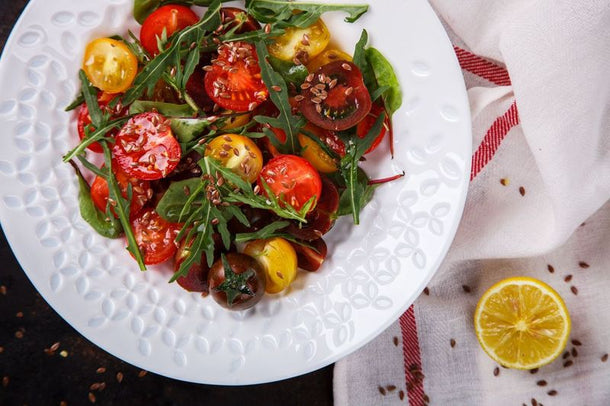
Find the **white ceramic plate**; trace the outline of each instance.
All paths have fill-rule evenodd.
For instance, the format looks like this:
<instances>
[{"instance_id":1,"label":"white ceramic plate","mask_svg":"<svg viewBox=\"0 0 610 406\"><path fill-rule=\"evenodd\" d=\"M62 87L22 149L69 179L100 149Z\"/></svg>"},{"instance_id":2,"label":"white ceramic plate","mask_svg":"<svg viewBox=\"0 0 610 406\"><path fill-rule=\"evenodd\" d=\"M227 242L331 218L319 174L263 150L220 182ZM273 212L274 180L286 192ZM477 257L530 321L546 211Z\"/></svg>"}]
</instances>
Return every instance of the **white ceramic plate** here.
<instances>
[{"instance_id":1,"label":"white ceramic plate","mask_svg":"<svg viewBox=\"0 0 610 406\"><path fill-rule=\"evenodd\" d=\"M368 29L372 44L389 58L396 69L404 91L404 106L394 115L396 157L390 161L386 147L367 161L367 171L375 178L406 171L407 177L379 188L372 203L362 213L360 226L351 226L348 217L339 221L327 239L331 255L318 273L302 272L287 295L267 297L252 310L231 313L218 307L211 298L202 298L167 283L169 272L164 267L141 273L124 249L122 240L107 240L95 234L80 217L77 206L77 183L70 166L61 162L62 155L78 142L73 116L62 111L79 89L77 74L85 45L91 38L138 29L130 16L132 0L31 0L5 47L0 67L0 119L4 128L0 142L0 216L4 231L22 267L40 293L62 317L92 342L123 360L153 372L187 381L218 384L253 384L283 379L321 368L359 348L392 323L412 303L436 271L453 238L463 209L470 168L471 138L468 104L462 76L445 32L426 0L369 0L371 10L353 26L342 22L342 14L330 14L325 19L334 37L347 51L353 49L363 27Z\"/></svg>"}]
</instances>

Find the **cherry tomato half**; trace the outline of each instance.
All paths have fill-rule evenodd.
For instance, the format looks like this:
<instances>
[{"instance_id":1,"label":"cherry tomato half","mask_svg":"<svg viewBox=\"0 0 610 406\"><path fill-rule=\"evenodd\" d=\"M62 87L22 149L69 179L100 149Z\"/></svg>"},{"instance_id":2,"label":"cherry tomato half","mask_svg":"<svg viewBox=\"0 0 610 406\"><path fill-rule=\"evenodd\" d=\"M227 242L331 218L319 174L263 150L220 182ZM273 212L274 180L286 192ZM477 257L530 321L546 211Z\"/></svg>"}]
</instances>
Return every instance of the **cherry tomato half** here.
<instances>
[{"instance_id":1,"label":"cherry tomato half","mask_svg":"<svg viewBox=\"0 0 610 406\"><path fill-rule=\"evenodd\" d=\"M320 173L331 173L338 170L337 162L328 154L324 150L311 136L317 137L327 145L332 150L340 156L345 156L345 146L343 142L333 131L325 130L308 123L303 129L307 134L302 132L298 134L299 145L303 148L301 155L317 169Z\"/></svg>"},{"instance_id":2,"label":"cherry tomato half","mask_svg":"<svg viewBox=\"0 0 610 406\"><path fill-rule=\"evenodd\" d=\"M217 59L212 62L211 69L206 73L204 82L207 93L214 102L223 108L237 112L251 111L268 98L268 91L261 78L261 73L255 48L251 44L244 42L229 42L221 45L218 49L219 54Z\"/></svg>"},{"instance_id":3,"label":"cherry tomato half","mask_svg":"<svg viewBox=\"0 0 610 406\"><path fill-rule=\"evenodd\" d=\"M112 169L120 189L123 197L127 198L128 194L128 189L131 184L132 198L130 205L130 218L134 218L140 211L148 200L152 197L153 193L149 182L131 177L124 172L118 165L113 165ZM97 208L105 213L109 196L108 182L102 177L96 176L91 186L91 196Z\"/></svg>"},{"instance_id":4,"label":"cherry tomato half","mask_svg":"<svg viewBox=\"0 0 610 406\"><path fill-rule=\"evenodd\" d=\"M351 62L353 59L350 55L342 51L335 49L327 49L308 63L307 68L309 72L313 72L322 66L335 61L340 60Z\"/></svg>"},{"instance_id":5,"label":"cherry tomato half","mask_svg":"<svg viewBox=\"0 0 610 406\"><path fill-rule=\"evenodd\" d=\"M83 68L88 78L95 87L105 92L112 93L121 93L130 87L137 73L138 67L138 62L136 57L127 46L123 42L108 38L100 38L92 41L86 46L83 62Z\"/></svg>"},{"instance_id":6,"label":"cherry tomato half","mask_svg":"<svg viewBox=\"0 0 610 406\"><path fill-rule=\"evenodd\" d=\"M116 137L116 141L112 152L121 168L129 175L139 179L148 180L154 180L163 178L173 171L179 163L181 156L181 149L180 145L173 135L169 124L163 116L157 113L147 112L136 115L129 120Z\"/></svg>"},{"instance_id":7,"label":"cherry tomato half","mask_svg":"<svg viewBox=\"0 0 610 406\"><path fill-rule=\"evenodd\" d=\"M372 128L380 114L384 113L385 111L384 107L378 103L374 103L369 113L363 120L359 122L357 126L356 133L359 138L364 138ZM386 114L383 125L380 132L374 140L370 147L366 150L365 154L370 152L374 150L381 142L389 130L390 126L390 119Z\"/></svg>"},{"instance_id":8,"label":"cherry tomato half","mask_svg":"<svg viewBox=\"0 0 610 406\"><path fill-rule=\"evenodd\" d=\"M339 60L320 67L313 75L309 75L306 81L302 86L301 94L304 98L300 103L299 107L304 116L312 123L324 129L339 131L353 127L369 113L372 104L370 96L363 80L362 74L356 65L350 62Z\"/></svg>"},{"instance_id":9,"label":"cherry tomato half","mask_svg":"<svg viewBox=\"0 0 610 406\"><path fill-rule=\"evenodd\" d=\"M152 207L144 210L130 222L136 239L137 244L144 258L144 263L148 265L158 264L167 260L176 253L177 247L175 239L182 226L177 223L172 223L165 220L156 213Z\"/></svg>"},{"instance_id":10,"label":"cherry tomato half","mask_svg":"<svg viewBox=\"0 0 610 406\"><path fill-rule=\"evenodd\" d=\"M157 55L159 51L157 39L162 37L164 29L168 39L172 34L198 22L199 18L191 9L185 6L171 4L160 7L148 16L143 23L140 32L140 41L145 50L153 56Z\"/></svg>"},{"instance_id":11,"label":"cherry tomato half","mask_svg":"<svg viewBox=\"0 0 610 406\"><path fill-rule=\"evenodd\" d=\"M295 210L300 210L307 201L314 197L319 200L322 188L322 182L320 176L314 167L303 158L293 155L280 155L270 160L263 168L259 176L259 185L263 191L262 180L264 180L268 187L277 198L292 206Z\"/></svg>"},{"instance_id":12,"label":"cherry tomato half","mask_svg":"<svg viewBox=\"0 0 610 406\"><path fill-rule=\"evenodd\" d=\"M223 30L225 32L229 31L239 25L235 32L236 34L240 34L260 29L260 24L244 10L236 7L222 7L220 11Z\"/></svg>"},{"instance_id":13,"label":"cherry tomato half","mask_svg":"<svg viewBox=\"0 0 610 406\"><path fill-rule=\"evenodd\" d=\"M262 157L262 153L256 144L249 138L245 136L236 134L226 134L215 138L206 146L205 155L210 156L219 161L225 167L229 169L238 175L243 179L251 183L257 179L261 170L263 161Z\"/></svg>"},{"instance_id":14,"label":"cherry tomato half","mask_svg":"<svg viewBox=\"0 0 610 406\"><path fill-rule=\"evenodd\" d=\"M315 57L325 49L330 40L330 34L326 26L320 18L313 24L306 28L288 27L281 36L274 38L274 42L268 46L269 52L273 57L288 61L292 61L296 59L303 64L307 64L309 60Z\"/></svg>"}]
</instances>

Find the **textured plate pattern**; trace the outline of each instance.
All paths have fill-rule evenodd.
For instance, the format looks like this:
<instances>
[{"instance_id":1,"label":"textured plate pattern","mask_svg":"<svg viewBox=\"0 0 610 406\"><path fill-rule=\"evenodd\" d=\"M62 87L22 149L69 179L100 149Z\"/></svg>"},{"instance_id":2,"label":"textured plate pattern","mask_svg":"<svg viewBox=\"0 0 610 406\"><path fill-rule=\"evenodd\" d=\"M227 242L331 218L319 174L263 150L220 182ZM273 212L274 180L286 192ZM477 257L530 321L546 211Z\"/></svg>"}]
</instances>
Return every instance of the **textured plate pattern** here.
<instances>
[{"instance_id":1,"label":"textured plate pattern","mask_svg":"<svg viewBox=\"0 0 610 406\"><path fill-rule=\"evenodd\" d=\"M78 215L76 180L68 165L61 163L61 157L77 140L73 116L62 112L78 90L77 75L85 43L94 37L139 30L130 19L131 0L31 1L6 46L0 68L0 115L4 128L0 151L0 214L3 228L24 270L45 299L72 325L93 342L126 361L167 376L195 382L237 384L264 382L290 377L322 367L360 347L396 319L416 297L438 267L452 239L463 208L469 170L470 146L469 112L462 79L447 38L427 3L422 0L373 2L370 12L356 25L343 24L341 15L330 15L327 21L336 40L350 51L364 26L368 27L374 45L391 58L404 88L404 105L395 117L396 157L389 161L387 150L377 152L367 160L367 171L375 178L406 171L406 178L381 187L362 215L362 225L354 227L347 218L339 221L328 237L331 255L319 273L302 272L288 294L265 298L255 309L237 313L226 312L212 302L168 284L170 270L162 267L139 273L120 240L110 241L97 236Z\"/></svg>"}]
</instances>

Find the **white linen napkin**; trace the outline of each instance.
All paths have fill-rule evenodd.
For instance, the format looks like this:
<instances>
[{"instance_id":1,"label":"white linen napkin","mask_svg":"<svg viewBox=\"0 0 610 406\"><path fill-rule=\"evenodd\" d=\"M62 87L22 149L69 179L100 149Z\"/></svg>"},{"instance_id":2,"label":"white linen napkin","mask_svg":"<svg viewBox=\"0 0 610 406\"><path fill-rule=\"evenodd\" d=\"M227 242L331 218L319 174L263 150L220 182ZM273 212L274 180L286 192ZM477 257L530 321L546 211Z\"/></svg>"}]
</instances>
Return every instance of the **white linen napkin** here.
<instances>
[{"instance_id":1,"label":"white linen napkin","mask_svg":"<svg viewBox=\"0 0 610 406\"><path fill-rule=\"evenodd\" d=\"M430 0L449 32L464 72L472 109L474 150L472 178L464 215L450 253L422 297L394 325L365 347L335 364L334 392L336 405L426 404L451 405L606 405L610 404L610 361L603 361L610 350L610 227L610 64L610 0L590 0L583 2L549 0L464 0ZM478 298L494 283L509 276L531 276L549 283L564 298L572 317L572 340L564 357L534 373L502 369L483 352L475 337L472 318Z\"/></svg>"}]
</instances>

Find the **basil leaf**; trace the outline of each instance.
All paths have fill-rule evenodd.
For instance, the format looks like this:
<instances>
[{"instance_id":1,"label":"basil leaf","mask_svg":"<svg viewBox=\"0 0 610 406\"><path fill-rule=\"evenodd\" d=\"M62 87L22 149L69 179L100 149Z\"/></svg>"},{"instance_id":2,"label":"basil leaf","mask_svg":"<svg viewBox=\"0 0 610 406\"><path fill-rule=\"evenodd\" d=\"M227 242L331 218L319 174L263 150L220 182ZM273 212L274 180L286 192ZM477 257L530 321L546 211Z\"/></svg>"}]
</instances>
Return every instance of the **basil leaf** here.
<instances>
[{"instance_id":1,"label":"basil leaf","mask_svg":"<svg viewBox=\"0 0 610 406\"><path fill-rule=\"evenodd\" d=\"M184 211L191 196L198 189L201 184L201 178L192 178L180 181L172 182L167 190L156 206L156 210L159 215L166 220L172 222L180 222L189 217L198 206L196 201L190 204L186 211Z\"/></svg>"},{"instance_id":2,"label":"basil leaf","mask_svg":"<svg viewBox=\"0 0 610 406\"><path fill-rule=\"evenodd\" d=\"M291 83L298 87L304 82L306 78L309 73L307 68L303 65L297 65L291 62L282 60L273 56L269 56L268 60L273 69L280 74L287 83Z\"/></svg>"},{"instance_id":3,"label":"basil leaf","mask_svg":"<svg viewBox=\"0 0 610 406\"><path fill-rule=\"evenodd\" d=\"M402 103L402 94L400 86L394 70L392 66L382 53L373 47L366 49L366 59L371 67L377 82L378 88L387 88L381 95L384 101L384 103L390 114L392 114L399 109Z\"/></svg>"},{"instance_id":4,"label":"basil leaf","mask_svg":"<svg viewBox=\"0 0 610 406\"><path fill-rule=\"evenodd\" d=\"M323 13L333 11L342 11L349 14L345 19L346 22L352 23L359 19L362 15L368 11L368 5L332 4L325 4L309 2L296 2L289 0L282 1L276 0L246 0L246 6L248 13L253 16L256 20L266 23L271 23L280 27L294 27L305 28L311 26L320 18Z\"/></svg>"}]
</instances>

